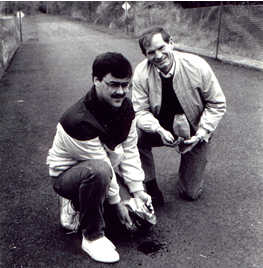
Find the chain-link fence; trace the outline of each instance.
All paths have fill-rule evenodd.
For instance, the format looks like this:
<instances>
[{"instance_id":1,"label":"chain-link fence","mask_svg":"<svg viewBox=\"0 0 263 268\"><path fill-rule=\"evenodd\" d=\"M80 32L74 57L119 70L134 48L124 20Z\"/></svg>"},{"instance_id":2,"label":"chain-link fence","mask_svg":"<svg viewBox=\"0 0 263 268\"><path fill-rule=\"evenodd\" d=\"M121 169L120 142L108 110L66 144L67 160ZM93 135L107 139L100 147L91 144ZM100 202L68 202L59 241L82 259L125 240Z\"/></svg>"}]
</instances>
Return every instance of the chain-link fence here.
<instances>
[{"instance_id":1,"label":"chain-link fence","mask_svg":"<svg viewBox=\"0 0 263 268\"><path fill-rule=\"evenodd\" d=\"M135 35L138 36L147 27L155 25L161 25L168 30L174 38L176 44L176 48L187 51L228 61L251 65L256 67L263 68L263 51L262 47L263 43L263 5L242 4L242 5L228 5L218 2L219 6L213 6L193 8L184 8L180 5L175 5L175 2L170 2L170 4L159 6L154 5L146 7L144 2L144 7L137 5L135 15Z\"/></svg>"},{"instance_id":2,"label":"chain-link fence","mask_svg":"<svg viewBox=\"0 0 263 268\"><path fill-rule=\"evenodd\" d=\"M0 78L7 67L11 59L19 45L19 26L17 20L14 16L0 16Z\"/></svg>"},{"instance_id":3,"label":"chain-link fence","mask_svg":"<svg viewBox=\"0 0 263 268\"><path fill-rule=\"evenodd\" d=\"M223 6L221 13L221 29L219 37L219 43L218 56L225 57L229 56L247 59L255 60L263 62L263 52L262 48L263 44L263 6L253 5L241 5L239 6L232 6L228 7Z\"/></svg>"},{"instance_id":4,"label":"chain-link fence","mask_svg":"<svg viewBox=\"0 0 263 268\"><path fill-rule=\"evenodd\" d=\"M130 8L126 16L122 7L123 2L116 2L112 1L108 2L101 1L79 2L53 1L49 2L37 1L33 3L24 1L12 1L8 2L0 2L0 12L7 14L14 14L18 10L22 10L26 15L33 14L40 11L46 13L68 15L86 21L104 25L114 29L124 30L130 35L139 36L142 31L146 28L155 25L161 25L168 30L174 38L176 44L175 48L227 61L236 62L246 65L250 65L263 69L263 52L262 48L263 42L263 2L257 1L223 1L219 2L205 1L187 1L183 2L167 1L140 1L130 2Z\"/></svg>"}]
</instances>

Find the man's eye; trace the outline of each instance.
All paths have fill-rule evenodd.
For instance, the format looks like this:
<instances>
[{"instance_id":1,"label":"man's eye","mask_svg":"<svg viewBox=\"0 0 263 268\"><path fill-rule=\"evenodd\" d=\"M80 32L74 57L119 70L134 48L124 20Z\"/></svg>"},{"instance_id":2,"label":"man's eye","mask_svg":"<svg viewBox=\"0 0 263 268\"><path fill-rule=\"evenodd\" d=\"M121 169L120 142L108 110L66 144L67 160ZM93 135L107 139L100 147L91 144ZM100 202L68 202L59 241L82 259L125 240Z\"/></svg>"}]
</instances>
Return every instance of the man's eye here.
<instances>
[{"instance_id":1,"label":"man's eye","mask_svg":"<svg viewBox=\"0 0 263 268\"><path fill-rule=\"evenodd\" d=\"M123 83L121 84L122 88L128 88L130 85L130 83Z\"/></svg>"},{"instance_id":2,"label":"man's eye","mask_svg":"<svg viewBox=\"0 0 263 268\"><path fill-rule=\"evenodd\" d=\"M107 84L109 85L108 86L112 87L110 88L119 89L117 88L122 87L124 89L128 88L130 84L129 82L117 83L111 82Z\"/></svg>"},{"instance_id":3,"label":"man's eye","mask_svg":"<svg viewBox=\"0 0 263 268\"><path fill-rule=\"evenodd\" d=\"M119 84L115 83L110 83L110 85L109 83L110 87L117 88L119 87Z\"/></svg>"}]
</instances>

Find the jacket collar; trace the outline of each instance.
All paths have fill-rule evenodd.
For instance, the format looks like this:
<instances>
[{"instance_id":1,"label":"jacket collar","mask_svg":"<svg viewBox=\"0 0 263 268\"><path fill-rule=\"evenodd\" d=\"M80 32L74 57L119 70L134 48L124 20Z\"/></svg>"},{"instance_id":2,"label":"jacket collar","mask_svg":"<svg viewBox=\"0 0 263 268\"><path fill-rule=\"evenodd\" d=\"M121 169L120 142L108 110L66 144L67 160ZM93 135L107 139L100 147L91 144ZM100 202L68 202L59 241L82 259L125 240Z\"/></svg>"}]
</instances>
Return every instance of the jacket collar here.
<instances>
[{"instance_id":1,"label":"jacket collar","mask_svg":"<svg viewBox=\"0 0 263 268\"><path fill-rule=\"evenodd\" d=\"M170 70L167 74L163 73L162 71L157 68L156 68L160 75L164 78L170 78L174 75L175 71L175 62L173 59L173 63L172 66Z\"/></svg>"}]
</instances>

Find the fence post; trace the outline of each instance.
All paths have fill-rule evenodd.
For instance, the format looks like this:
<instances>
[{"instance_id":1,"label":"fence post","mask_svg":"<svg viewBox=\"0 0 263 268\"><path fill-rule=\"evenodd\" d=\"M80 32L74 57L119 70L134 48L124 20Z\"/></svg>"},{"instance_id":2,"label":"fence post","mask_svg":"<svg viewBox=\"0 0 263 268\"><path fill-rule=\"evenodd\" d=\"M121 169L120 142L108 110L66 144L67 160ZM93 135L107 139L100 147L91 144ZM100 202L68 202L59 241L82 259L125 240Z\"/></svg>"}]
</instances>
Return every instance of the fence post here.
<instances>
[{"instance_id":1,"label":"fence post","mask_svg":"<svg viewBox=\"0 0 263 268\"><path fill-rule=\"evenodd\" d=\"M23 41L23 37L22 32L23 34L22 27L22 14L20 10L18 14L19 14L19 22L20 36L20 41L22 44Z\"/></svg>"},{"instance_id":2,"label":"fence post","mask_svg":"<svg viewBox=\"0 0 263 268\"><path fill-rule=\"evenodd\" d=\"M215 59L218 59L219 41L220 39L221 26L222 12L223 3L221 0L220 5L218 20L218 34L217 39L216 52Z\"/></svg>"}]
</instances>

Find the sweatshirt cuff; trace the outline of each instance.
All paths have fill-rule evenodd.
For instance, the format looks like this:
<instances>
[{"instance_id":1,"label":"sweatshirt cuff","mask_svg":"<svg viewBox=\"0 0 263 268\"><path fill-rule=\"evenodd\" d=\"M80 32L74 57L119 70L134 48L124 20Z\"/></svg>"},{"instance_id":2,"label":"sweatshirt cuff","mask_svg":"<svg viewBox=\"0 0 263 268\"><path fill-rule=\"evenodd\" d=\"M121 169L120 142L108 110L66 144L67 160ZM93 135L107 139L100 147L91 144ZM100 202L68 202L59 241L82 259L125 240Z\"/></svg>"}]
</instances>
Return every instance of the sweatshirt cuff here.
<instances>
[{"instance_id":1,"label":"sweatshirt cuff","mask_svg":"<svg viewBox=\"0 0 263 268\"><path fill-rule=\"evenodd\" d=\"M161 124L160 126L159 122L158 122L152 125L152 132L156 133L159 129L160 127L161 129Z\"/></svg>"},{"instance_id":2,"label":"sweatshirt cuff","mask_svg":"<svg viewBox=\"0 0 263 268\"><path fill-rule=\"evenodd\" d=\"M129 187L129 192L132 193L139 191L144 191L144 189L143 182L141 181L137 182L139 181L135 182L129 182L127 185L128 189Z\"/></svg>"},{"instance_id":3,"label":"sweatshirt cuff","mask_svg":"<svg viewBox=\"0 0 263 268\"><path fill-rule=\"evenodd\" d=\"M203 140L207 142L208 142L210 134L207 130L201 127L197 130L197 131L195 135L201 138L201 140Z\"/></svg>"}]
</instances>

